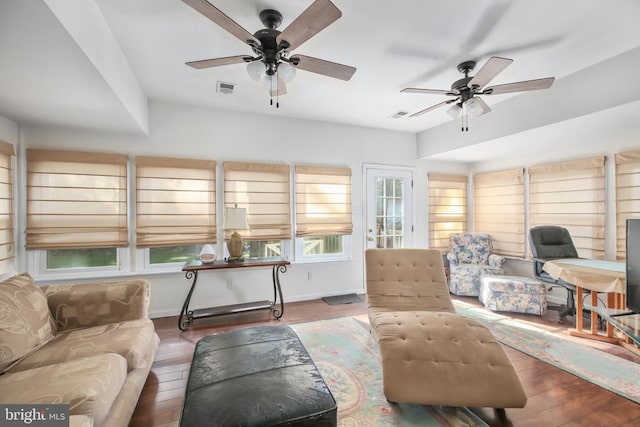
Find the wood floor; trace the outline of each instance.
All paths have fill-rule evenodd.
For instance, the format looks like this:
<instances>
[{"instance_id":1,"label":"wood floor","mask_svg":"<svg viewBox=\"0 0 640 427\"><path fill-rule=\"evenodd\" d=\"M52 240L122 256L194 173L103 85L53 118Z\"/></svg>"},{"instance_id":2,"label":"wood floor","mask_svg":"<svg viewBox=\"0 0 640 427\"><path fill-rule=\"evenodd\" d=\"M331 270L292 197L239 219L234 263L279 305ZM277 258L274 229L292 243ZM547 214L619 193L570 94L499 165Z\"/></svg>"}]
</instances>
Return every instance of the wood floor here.
<instances>
[{"instance_id":1,"label":"wood floor","mask_svg":"<svg viewBox=\"0 0 640 427\"><path fill-rule=\"evenodd\" d=\"M355 316L363 322L367 321L365 303L329 305L320 300L286 304L284 317L279 321L271 320L269 312L264 311L209 319L198 320L187 332L180 332L177 326L177 317L153 319L161 341L156 359L129 426L136 427L161 426L178 426L188 372L194 346L201 337L221 331L261 324L291 324L347 316ZM501 423L493 419L493 410L486 408L473 408L490 426L542 427L565 426L611 427L640 425L640 405L504 345L505 350L517 371L528 397L526 408L507 410L508 423ZM544 318L531 315L512 315L534 323L558 334L568 335L572 317L567 318L567 325L557 324L557 312L550 311ZM598 349L640 363L640 357L621 347L599 342L577 338L573 338ZM480 305L476 298L458 298L465 302Z\"/></svg>"}]
</instances>

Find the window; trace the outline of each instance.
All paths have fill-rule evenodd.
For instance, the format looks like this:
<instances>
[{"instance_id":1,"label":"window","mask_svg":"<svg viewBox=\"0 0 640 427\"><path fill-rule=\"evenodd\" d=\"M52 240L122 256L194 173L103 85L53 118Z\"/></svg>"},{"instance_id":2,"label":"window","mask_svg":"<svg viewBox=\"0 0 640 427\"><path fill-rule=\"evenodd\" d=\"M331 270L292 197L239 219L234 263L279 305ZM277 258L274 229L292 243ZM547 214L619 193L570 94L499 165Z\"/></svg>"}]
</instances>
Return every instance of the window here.
<instances>
[{"instance_id":1,"label":"window","mask_svg":"<svg viewBox=\"0 0 640 427\"><path fill-rule=\"evenodd\" d=\"M180 265L197 257L203 245L216 242L216 184L215 175L216 161L206 160L137 156L136 161L136 245L140 248L150 248L144 251L145 269L155 265L166 266L173 264Z\"/></svg>"},{"instance_id":2,"label":"window","mask_svg":"<svg viewBox=\"0 0 640 427\"><path fill-rule=\"evenodd\" d=\"M351 169L338 167L320 167L296 165L295 170L296 226L297 247L296 258L302 260L333 258L345 258L349 256L348 237L352 234Z\"/></svg>"},{"instance_id":3,"label":"window","mask_svg":"<svg viewBox=\"0 0 640 427\"><path fill-rule=\"evenodd\" d=\"M494 252L498 254L519 257L525 257L525 212L524 183L523 168L474 175L474 216L475 220L474 227L475 232L490 233L493 242Z\"/></svg>"},{"instance_id":4,"label":"window","mask_svg":"<svg viewBox=\"0 0 640 427\"><path fill-rule=\"evenodd\" d=\"M633 151L631 152L619 153L615 155L616 173L616 258L621 260L626 258L626 220L632 218L640 218L640 151Z\"/></svg>"},{"instance_id":5,"label":"window","mask_svg":"<svg viewBox=\"0 0 640 427\"><path fill-rule=\"evenodd\" d=\"M127 159L125 155L29 149L27 153L27 212L26 249L44 250L39 263L45 270L88 267L118 268L119 262L114 263L112 253L114 249L128 246L127 209ZM68 259L64 262L60 261L62 254Z\"/></svg>"},{"instance_id":6,"label":"window","mask_svg":"<svg viewBox=\"0 0 640 427\"><path fill-rule=\"evenodd\" d=\"M565 227L569 230L580 257L600 259L604 258L605 245L604 241L605 227L604 211L605 207L605 156L590 158L529 167L529 204L530 226L549 225L557 225Z\"/></svg>"},{"instance_id":7,"label":"window","mask_svg":"<svg viewBox=\"0 0 640 427\"><path fill-rule=\"evenodd\" d=\"M14 228L13 203L13 174L12 159L14 155L14 145L0 140L0 274L6 273L13 262L15 255Z\"/></svg>"},{"instance_id":8,"label":"window","mask_svg":"<svg viewBox=\"0 0 640 427\"><path fill-rule=\"evenodd\" d=\"M429 220L429 247L432 249L439 249L444 253L448 252L449 244L449 234L454 233L461 233L467 231L467 184L468 180L467 176L461 175L428 174L428 198Z\"/></svg>"},{"instance_id":9,"label":"window","mask_svg":"<svg viewBox=\"0 0 640 427\"><path fill-rule=\"evenodd\" d=\"M290 194L290 165L238 162L224 162L224 206L245 208L250 229L240 232L245 243L244 257L251 257L286 256L285 252L286 248L282 241L291 239ZM229 238L231 232L226 232L225 238Z\"/></svg>"}]
</instances>

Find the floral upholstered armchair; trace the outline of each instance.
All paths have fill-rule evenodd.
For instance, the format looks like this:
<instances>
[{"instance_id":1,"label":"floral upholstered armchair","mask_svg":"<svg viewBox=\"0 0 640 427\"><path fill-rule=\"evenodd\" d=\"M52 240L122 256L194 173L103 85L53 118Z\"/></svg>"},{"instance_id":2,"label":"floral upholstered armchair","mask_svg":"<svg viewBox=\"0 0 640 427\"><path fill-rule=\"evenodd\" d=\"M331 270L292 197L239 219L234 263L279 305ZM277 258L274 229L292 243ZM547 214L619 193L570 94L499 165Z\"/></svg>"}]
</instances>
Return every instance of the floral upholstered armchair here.
<instances>
[{"instance_id":1,"label":"floral upholstered armchair","mask_svg":"<svg viewBox=\"0 0 640 427\"><path fill-rule=\"evenodd\" d=\"M487 234L480 233L460 233L451 234L449 238L450 246L447 258L449 262L450 274L449 290L452 294L464 296L478 296L480 292L481 278L482 274L498 275L505 274L501 267L505 260L502 256L494 254L491 237Z\"/></svg>"}]
</instances>

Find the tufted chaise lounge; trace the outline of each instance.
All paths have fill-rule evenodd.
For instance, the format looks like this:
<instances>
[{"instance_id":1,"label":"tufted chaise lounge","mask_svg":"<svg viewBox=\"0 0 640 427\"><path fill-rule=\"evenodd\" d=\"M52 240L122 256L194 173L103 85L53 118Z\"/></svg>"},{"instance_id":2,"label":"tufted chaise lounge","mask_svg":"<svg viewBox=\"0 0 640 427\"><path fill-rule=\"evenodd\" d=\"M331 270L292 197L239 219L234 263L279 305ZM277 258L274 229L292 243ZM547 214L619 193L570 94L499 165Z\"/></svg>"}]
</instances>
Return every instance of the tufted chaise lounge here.
<instances>
[{"instance_id":1,"label":"tufted chaise lounge","mask_svg":"<svg viewBox=\"0 0 640 427\"><path fill-rule=\"evenodd\" d=\"M382 362L384 393L388 401L462 407L462 406L502 408L524 407L527 399L518 377L502 347L488 329L476 321L456 315L447 287L441 253L437 250L417 249L371 249L366 252L366 265L368 312L371 327L379 346Z\"/></svg>"}]
</instances>

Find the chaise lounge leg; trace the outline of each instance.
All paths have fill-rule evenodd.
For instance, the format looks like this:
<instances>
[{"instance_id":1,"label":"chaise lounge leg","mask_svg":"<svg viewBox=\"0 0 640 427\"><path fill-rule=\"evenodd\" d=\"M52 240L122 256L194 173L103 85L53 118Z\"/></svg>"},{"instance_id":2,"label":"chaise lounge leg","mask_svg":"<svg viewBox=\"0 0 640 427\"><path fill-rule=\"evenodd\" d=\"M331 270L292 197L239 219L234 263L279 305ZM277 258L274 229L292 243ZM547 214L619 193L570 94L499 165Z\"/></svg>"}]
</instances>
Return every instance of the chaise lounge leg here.
<instances>
[{"instance_id":1,"label":"chaise lounge leg","mask_svg":"<svg viewBox=\"0 0 640 427\"><path fill-rule=\"evenodd\" d=\"M494 412L496 419L496 420L500 422L500 425L507 425L508 420L506 415L506 411L505 408L494 408Z\"/></svg>"}]
</instances>

